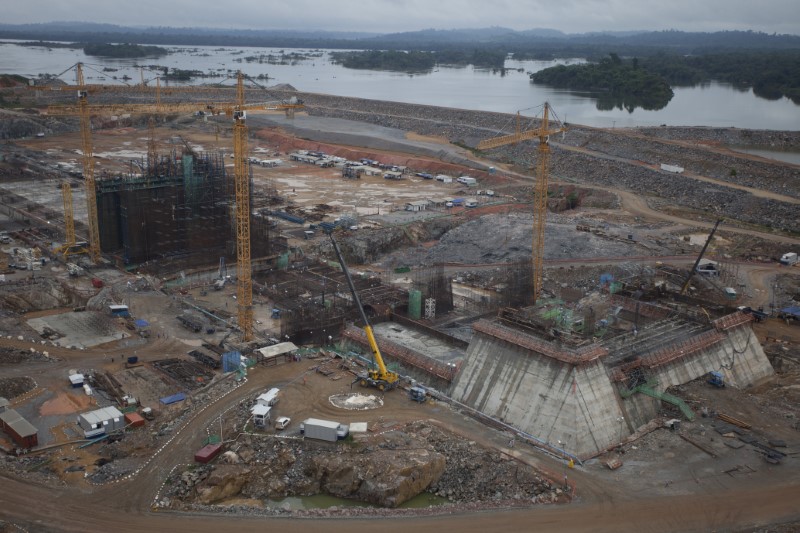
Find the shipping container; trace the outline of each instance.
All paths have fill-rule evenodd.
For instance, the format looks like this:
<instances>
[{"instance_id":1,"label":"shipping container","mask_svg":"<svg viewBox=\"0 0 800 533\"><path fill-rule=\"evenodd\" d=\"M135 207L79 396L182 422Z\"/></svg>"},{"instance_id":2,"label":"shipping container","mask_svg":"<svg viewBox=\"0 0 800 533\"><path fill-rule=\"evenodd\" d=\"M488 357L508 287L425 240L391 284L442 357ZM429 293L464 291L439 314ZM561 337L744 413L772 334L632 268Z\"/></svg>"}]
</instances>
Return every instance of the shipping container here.
<instances>
[{"instance_id":1,"label":"shipping container","mask_svg":"<svg viewBox=\"0 0 800 533\"><path fill-rule=\"evenodd\" d=\"M194 457L195 461L204 464L208 463L213 460L216 456L220 454L222 450L222 443L217 443L215 444L209 444L197 451Z\"/></svg>"},{"instance_id":2,"label":"shipping container","mask_svg":"<svg viewBox=\"0 0 800 533\"><path fill-rule=\"evenodd\" d=\"M131 412L124 415L125 421L127 426L134 428L141 427L145 425L145 421L142 416L135 412Z\"/></svg>"}]
</instances>

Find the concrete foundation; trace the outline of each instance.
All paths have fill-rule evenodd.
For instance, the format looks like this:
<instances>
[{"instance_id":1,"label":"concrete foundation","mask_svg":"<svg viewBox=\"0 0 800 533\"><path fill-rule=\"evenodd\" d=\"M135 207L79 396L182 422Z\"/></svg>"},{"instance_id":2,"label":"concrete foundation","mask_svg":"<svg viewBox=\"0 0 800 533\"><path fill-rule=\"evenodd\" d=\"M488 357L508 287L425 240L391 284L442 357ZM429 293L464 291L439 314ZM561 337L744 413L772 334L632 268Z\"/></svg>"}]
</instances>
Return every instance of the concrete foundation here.
<instances>
[{"instance_id":1,"label":"concrete foundation","mask_svg":"<svg viewBox=\"0 0 800 533\"><path fill-rule=\"evenodd\" d=\"M747 387L771 376L773 371L751 328L749 316L737 313L705 325L699 325L677 341L673 332L658 333L663 337L672 335L669 345L657 345L657 335L649 341L658 348L620 362L608 348L595 344L574 349L538 338L531 333L489 319L476 323L474 337L450 393L454 399L550 444L580 457L588 457L615 444L658 415L662 401L637 393L625 398L619 392L645 382L660 392L703 376L713 370L723 371L729 386Z\"/></svg>"}]
</instances>

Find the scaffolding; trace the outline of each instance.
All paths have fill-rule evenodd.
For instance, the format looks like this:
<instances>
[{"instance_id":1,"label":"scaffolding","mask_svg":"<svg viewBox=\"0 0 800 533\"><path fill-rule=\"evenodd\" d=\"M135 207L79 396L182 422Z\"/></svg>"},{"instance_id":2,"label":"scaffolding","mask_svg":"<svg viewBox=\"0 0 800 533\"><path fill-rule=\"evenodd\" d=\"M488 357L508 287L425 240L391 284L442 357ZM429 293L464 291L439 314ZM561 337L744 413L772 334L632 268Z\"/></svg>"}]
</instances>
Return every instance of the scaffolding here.
<instances>
[{"instance_id":1,"label":"scaffolding","mask_svg":"<svg viewBox=\"0 0 800 533\"><path fill-rule=\"evenodd\" d=\"M204 264L209 258L232 253L228 246L232 240L231 199L226 190L227 179L222 153L187 154L179 156L174 151L170 155L158 157L156 161L143 161L131 165L142 171L96 181L101 232L100 241L103 252L120 254L123 264L138 264L165 258L181 258L183 265Z\"/></svg>"}]
</instances>

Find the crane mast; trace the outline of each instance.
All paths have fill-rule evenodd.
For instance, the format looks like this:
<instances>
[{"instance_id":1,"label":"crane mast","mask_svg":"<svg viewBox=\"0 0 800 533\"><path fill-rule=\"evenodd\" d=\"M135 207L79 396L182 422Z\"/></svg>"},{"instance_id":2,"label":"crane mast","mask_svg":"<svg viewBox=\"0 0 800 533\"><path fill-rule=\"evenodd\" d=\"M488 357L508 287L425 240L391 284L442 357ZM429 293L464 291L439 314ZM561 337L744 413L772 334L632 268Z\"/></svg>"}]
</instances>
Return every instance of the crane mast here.
<instances>
[{"instance_id":1,"label":"crane mast","mask_svg":"<svg viewBox=\"0 0 800 533\"><path fill-rule=\"evenodd\" d=\"M85 87L82 64L78 62L76 72L78 90L79 110L83 158L83 171L86 193L89 255L92 262L97 263L100 258L100 240L94 170L94 163L89 108L87 99L88 93Z\"/></svg>"},{"instance_id":2,"label":"crane mast","mask_svg":"<svg viewBox=\"0 0 800 533\"><path fill-rule=\"evenodd\" d=\"M237 99L233 114L234 124L233 128L234 146L234 173L236 208L237 264L237 280L238 323L243 335L243 341L252 340L253 328L252 288L250 224L250 196L249 163L247 158L248 142L248 130L245 122L246 118L246 112L244 106L244 98L243 75L240 70L237 79Z\"/></svg>"},{"instance_id":3,"label":"crane mast","mask_svg":"<svg viewBox=\"0 0 800 533\"><path fill-rule=\"evenodd\" d=\"M56 249L56 252L61 253L65 258L72 253L83 253L76 251L76 238L74 225L73 204L72 192L70 182L65 180L61 184L62 198L64 209L64 221L65 241L60 247Z\"/></svg>"},{"instance_id":4,"label":"crane mast","mask_svg":"<svg viewBox=\"0 0 800 533\"><path fill-rule=\"evenodd\" d=\"M535 138L539 139L538 151L537 180L534 188L533 209L532 256L532 286L534 303L540 298L543 282L543 267L545 224L547 209L550 152L549 143L549 136L556 133L566 132L566 128L562 126L554 129L550 129L550 104L545 102L540 126L536 129L521 131L518 112L515 133L481 141L477 146L480 151Z\"/></svg>"}]
</instances>

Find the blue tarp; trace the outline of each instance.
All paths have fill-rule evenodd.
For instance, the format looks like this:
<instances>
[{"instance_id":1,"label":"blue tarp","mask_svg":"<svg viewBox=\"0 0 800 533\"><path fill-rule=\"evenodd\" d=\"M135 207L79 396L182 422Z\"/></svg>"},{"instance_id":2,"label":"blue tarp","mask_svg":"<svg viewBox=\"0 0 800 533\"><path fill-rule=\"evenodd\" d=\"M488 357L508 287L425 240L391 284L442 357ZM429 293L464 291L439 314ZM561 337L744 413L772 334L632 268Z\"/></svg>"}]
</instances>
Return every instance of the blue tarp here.
<instances>
[{"instance_id":1,"label":"blue tarp","mask_svg":"<svg viewBox=\"0 0 800 533\"><path fill-rule=\"evenodd\" d=\"M164 398L162 398L159 400L162 404L167 405L181 401L186 400L186 394L183 392L181 392Z\"/></svg>"},{"instance_id":2,"label":"blue tarp","mask_svg":"<svg viewBox=\"0 0 800 533\"><path fill-rule=\"evenodd\" d=\"M790 315L795 317L796 318L800 318L800 306L792 306L781 309L781 313L785 315Z\"/></svg>"},{"instance_id":3,"label":"blue tarp","mask_svg":"<svg viewBox=\"0 0 800 533\"><path fill-rule=\"evenodd\" d=\"M136 320L135 321L135 326L139 328L149 327L149 322L143 319L138 319Z\"/></svg>"},{"instance_id":4,"label":"blue tarp","mask_svg":"<svg viewBox=\"0 0 800 533\"><path fill-rule=\"evenodd\" d=\"M233 351L231 352L227 352L222 355L222 360L223 372L226 373L236 371L240 368L241 362L241 353L237 351Z\"/></svg>"}]
</instances>

